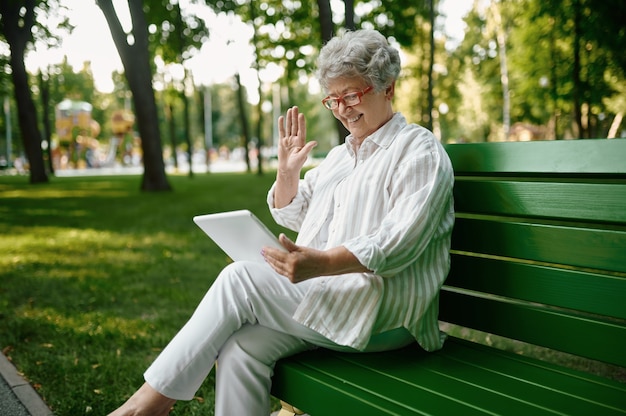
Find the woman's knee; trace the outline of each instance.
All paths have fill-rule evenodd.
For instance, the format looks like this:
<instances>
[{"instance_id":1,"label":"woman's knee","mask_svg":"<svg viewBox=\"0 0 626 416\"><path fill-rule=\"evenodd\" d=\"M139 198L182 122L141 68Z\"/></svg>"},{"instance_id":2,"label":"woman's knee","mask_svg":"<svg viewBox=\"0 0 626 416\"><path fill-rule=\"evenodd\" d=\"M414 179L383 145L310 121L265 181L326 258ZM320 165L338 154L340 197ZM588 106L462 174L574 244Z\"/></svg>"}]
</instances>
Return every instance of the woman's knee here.
<instances>
[{"instance_id":1,"label":"woman's knee","mask_svg":"<svg viewBox=\"0 0 626 416\"><path fill-rule=\"evenodd\" d=\"M218 277L219 278L226 278L244 276L248 276L251 274L251 270L254 266L254 262L241 261L237 261L239 262L234 262L229 264L223 268Z\"/></svg>"},{"instance_id":2,"label":"woman's knee","mask_svg":"<svg viewBox=\"0 0 626 416\"><path fill-rule=\"evenodd\" d=\"M224 267L218 276L216 282L227 283L228 285L245 286L256 286L262 281L267 279L267 276L271 269L267 265L256 262L246 261L239 261L231 263Z\"/></svg>"}]
</instances>

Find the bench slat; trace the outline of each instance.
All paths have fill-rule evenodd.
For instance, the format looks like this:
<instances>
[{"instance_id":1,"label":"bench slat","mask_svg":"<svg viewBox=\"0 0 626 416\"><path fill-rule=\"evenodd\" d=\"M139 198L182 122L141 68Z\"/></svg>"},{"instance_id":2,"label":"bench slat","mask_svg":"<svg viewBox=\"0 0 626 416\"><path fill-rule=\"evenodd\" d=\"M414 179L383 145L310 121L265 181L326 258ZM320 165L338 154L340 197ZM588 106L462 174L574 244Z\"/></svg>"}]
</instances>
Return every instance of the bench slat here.
<instances>
[{"instance_id":1,"label":"bench slat","mask_svg":"<svg viewBox=\"0 0 626 416\"><path fill-rule=\"evenodd\" d=\"M497 259L466 256L461 254L453 254L450 272L446 280L446 285L512 298L598 314L626 320L626 302L623 296L626 291L626 278L595 273L555 268L551 267L519 263ZM602 298L602 303L596 300Z\"/></svg>"},{"instance_id":2,"label":"bench slat","mask_svg":"<svg viewBox=\"0 0 626 416\"><path fill-rule=\"evenodd\" d=\"M589 317L582 317L563 311L557 311L535 305L519 303L499 298L485 298L457 292L450 288L443 286L440 297L440 320L451 323L557 350L626 367L626 326Z\"/></svg>"},{"instance_id":3,"label":"bench slat","mask_svg":"<svg viewBox=\"0 0 626 416\"><path fill-rule=\"evenodd\" d=\"M329 359L335 352L324 350L308 352L305 361L298 361L299 355L279 361L272 379L272 394L305 411L312 408L320 415L356 415L367 416L390 415L435 415L439 409L452 412L448 414L478 415L485 414L454 400L444 400L444 404L432 398L441 399L441 395L426 388L415 389L401 382L374 380L375 385L368 388L360 383L372 379L371 375L355 374L354 368L338 365L338 361ZM315 396L307 393L311 391L315 391ZM388 390L390 382L392 388Z\"/></svg>"},{"instance_id":4,"label":"bench slat","mask_svg":"<svg viewBox=\"0 0 626 416\"><path fill-rule=\"evenodd\" d=\"M590 183L519 181L501 181L471 178L457 178L454 190L455 208L458 212L540 218L562 219L580 221L600 221L626 224L626 183Z\"/></svg>"},{"instance_id":5,"label":"bench slat","mask_svg":"<svg viewBox=\"0 0 626 416\"><path fill-rule=\"evenodd\" d=\"M450 157L457 175L476 173L481 174L490 173L537 173L542 174L546 172L563 174L605 174L613 176L626 174L626 164L623 159L626 154L626 140L619 139L611 140L592 140L550 141L492 143L452 144L444 146Z\"/></svg>"},{"instance_id":6,"label":"bench slat","mask_svg":"<svg viewBox=\"0 0 626 416\"><path fill-rule=\"evenodd\" d=\"M580 228L555 225L526 223L502 220L498 218L488 219L480 218L463 218L459 216L456 221L452 236L454 250L508 257L588 268L626 273L626 231Z\"/></svg>"},{"instance_id":7,"label":"bench slat","mask_svg":"<svg viewBox=\"0 0 626 416\"><path fill-rule=\"evenodd\" d=\"M418 389L427 386L431 389L435 389L445 395L445 391L453 391L455 398L476 408L487 409L498 414L507 414L513 401L518 411L522 414L522 408L528 409L527 414L534 414L536 407L560 411L566 414L581 413L585 414L597 411L597 401L602 397L602 403L612 409L624 403L612 394L605 395L606 384L591 382L587 379L572 377L564 387L555 391L555 387L561 383L563 375L560 371L554 372L554 368L541 365L528 365L527 361L518 361L513 358L490 354L487 355L468 344L464 347L458 346L453 338L450 345L446 347L431 360L413 361L403 354L415 354L408 349L398 351L401 361L390 367L380 360L380 357L370 357L352 354L339 356L341 360L351 366L359 366L376 373L379 379L389 377L388 373L392 374L392 378L404 380ZM570 396L572 391L585 391L593 400L577 397L555 404L555 393ZM431 384L432 380L443 376L444 386ZM533 398L529 401L516 398L522 390L524 397ZM342 363L338 361L335 367L341 367ZM365 372L360 376L367 377Z\"/></svg>"},{"instance_id":8,"label":"bench slat","mask_svg":"<svg viewBox=\"0 0 626 416\"><path fill-rule=\"evenodd\" d=\"M598 404L604 406L612 412L626 413L626 399L623 395L626 390L626 385L608 381L607 379L590 378L577 372L537 360L529 360L525 357L498 351L482 346L452 338L449 343L452 348L444 348L442 353L451 359L501 375L504 378L481 377L483 387L505 392L508 391L504 385L506 378L512 379L516 382L520 381L528 385L527 391L523 392L524 397L529 398L534 404L559 411L567 415L580 414L599 414ZM564 400L559 400L559 403L552 403L555 399L553 389L564 396ZM519 386L515 383L509 393L515 396L519 391ZM466 371L450 366L461 378ZM532 391L532 384L540 388ZM563 375L568 375L564 380Z\"/></svg>"},{"instance_id":9,"label":"bench slat","mask_svg":"<svg viewBox=\"0 0 626 416\"><path fill-rule=\"evenodd\" d=\"M305 375L326 386L332 386L330 394L344 394L340 403L333 403L328 397L326 392L321 394L325 403L324 408L317 401L314 405L317 412L330 415L345 414L372 415L391 414L400 416L418 414L422 415L445 414L480 415L489 414L494 415L501 414L511 407L511 400L505 396L494 394L478 385L455 379L435 370L446 361L444 356L423 357L418 361L410 359L390 365L380 361L389 355L370 354L366 355L356 354L339 356L335 353L323 350L318 357L314 357L292 373L290 377ZM516 403L516 408L520 406L523 414L534 414L535 407L524 403ZM305 412L308 404L301 398L293 398L289 400L300 400L300 406ZM361 408L361 402L367 403L366 407ZM280 374L273 379L280 379Z\"/></svg>"},{"instance_id":10,"label":"bench slat","mask_svg":"<svg viewBox=\"0 0 626 416\"><path fill-rule=\"evenodd\" d=\"M382 361L380 356L344 355L336 357L331 354L325 363L333 374L335 369L345 366L353 370L350 377L358 381L360 386L369 386L370 390L376 392L383 392L385 398L399 399L412 404L422 410L424 401L431 395L438 400L453 398L454 402L458 402L467 407L462 414L474 410L496 415L506 414L513 404L520 414L535 414L539 406L534 402L516 399L515 395L524 389L526 395L539 396L545 393L544 389L519 377L513 378L492 370L492 368L465 363L456 359L452 360L445 350L440 354L417 361L409 359L405 354L411 354L415 352L406 349L398 352L400 360L391 366ZM416 390L423 390L430 394L426 397L406 399L409 395L414 396ZM490 382L500 388L496 389L489 387ZM548 394L554 401L554 392ZM404 384L411 390L405 391ZM441 411L440 407L432 410ZM446 371L439 371L445 367Z\"/></svg>"},{"instance_id":11,"label":"bench slat","mask_svg":"<svg viewBox=\"0 0 626 416\"><path fill-rule=\"evenodd\" d=\"M297 356L281 361L274 376L273 393L306 411L311 406L320 414L397 415L503 414L512 415L585 414L622 415L626 414L626 386L524 357L495 353L489 348L450 338L442 351L429 354L423 352L415 345L396 351L368 354L345 354L322 350L306 353L306 359L302 360ZM289 382L305 387L300 389L290 389ZM312 396L306 387L310 383L316 392ZM520 396L533 399L519 399Z\"/></svg>"}]
</instances>

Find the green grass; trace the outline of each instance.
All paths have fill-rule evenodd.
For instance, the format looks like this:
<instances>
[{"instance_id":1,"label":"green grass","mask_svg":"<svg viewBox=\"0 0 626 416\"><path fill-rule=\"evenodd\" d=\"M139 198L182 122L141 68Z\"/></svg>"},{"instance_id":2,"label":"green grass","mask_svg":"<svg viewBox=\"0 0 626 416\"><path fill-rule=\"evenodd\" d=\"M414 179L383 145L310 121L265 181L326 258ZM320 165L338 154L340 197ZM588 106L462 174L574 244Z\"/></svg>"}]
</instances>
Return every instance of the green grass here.
<instances>
[{"instance_id":1,"label":"green grass","mask_svg":"<svg viewBox=\"0 0 626 416\"><path fill-rule=\"evenodd\" d=\"M143 193L139 191L140 177L53 178L49 185L29 185L25 177L0 177L0 347L58 415L105 414L119 405L143 382L142 373L190 315L217 274L229 260L190 219L198 214L246 208L254 212L276 232L285 231L273 223L265 204L265 197L274 175L212 174L193 178L170 176L175 192ZM213 378L212 374L199 392L196 401L178 403L172 415L213 415Z\"/></svg>"}]
</instances>

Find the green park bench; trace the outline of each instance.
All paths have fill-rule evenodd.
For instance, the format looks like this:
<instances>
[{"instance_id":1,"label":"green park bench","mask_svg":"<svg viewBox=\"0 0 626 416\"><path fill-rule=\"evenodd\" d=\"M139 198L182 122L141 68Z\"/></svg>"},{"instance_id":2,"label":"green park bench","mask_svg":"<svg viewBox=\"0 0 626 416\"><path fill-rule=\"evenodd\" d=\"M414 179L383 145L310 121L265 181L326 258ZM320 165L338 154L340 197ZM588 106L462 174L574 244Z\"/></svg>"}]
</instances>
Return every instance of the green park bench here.
<instances>
[{"instance_id":1,"label":"green park bench","mask_svg":"<svg viewBox=\"0 0 626 416\"><path fill-rule=\"evenodd\" d=\"M455 170L456 221L452 241L452 268L440 295L440 321L460 333L487 333L533 345L531 351L562 352L568 360L576 356L602 363L610 371L623 371L626 366L626 139L462 144L446 145ZM288 403L314 416L377 415L626 415L626 384L590 373L487 345L487 343L449 336L442 350L426 354L416 344L400 350L382 353L341 353L320 349L278 361L273 378L272 394L285 402L281 415L294 415Z\"/></svg>"}]
</instances>

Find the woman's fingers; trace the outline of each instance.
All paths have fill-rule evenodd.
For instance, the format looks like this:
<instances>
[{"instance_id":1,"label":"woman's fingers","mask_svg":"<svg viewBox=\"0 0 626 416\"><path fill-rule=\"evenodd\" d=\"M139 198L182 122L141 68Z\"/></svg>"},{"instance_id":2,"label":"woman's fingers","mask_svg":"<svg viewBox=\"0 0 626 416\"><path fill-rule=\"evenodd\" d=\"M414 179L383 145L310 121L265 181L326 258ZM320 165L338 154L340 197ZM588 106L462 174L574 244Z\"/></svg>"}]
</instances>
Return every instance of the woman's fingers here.
<instances>
[{"instance_id":1,"label":"woman's fingers","mask_svg":"<svg viewBox=\"0 0 626 416\"><path fill-rule=\"evenodd\" d=\"M286 117L286 135L291 135L292 121L292 110L291 108L287 110Z\"/></svg>"},{"instance_id":2,"label":"woman's fingers","mask_svg":"<svg viewBox=\"0 0 626 416\"><path fill-rule=\"evenodd\" d=\"M281 139L285 137L285 117L281 115L278 119L277 121L279 133L279 138L281 138Z\"/></svg>"},{"instance_id":3,"label":"woman's fingers","mask_svg":"<svg viewBox=\"0 0 626 416\"><path fill-rule=\"evenodd\" d=\"M295 106L289 109L288 109L285 116L279 116L278 121L279 134L281 138L297 138L303 141L306 131L304 114L299 113L298 107Z\"/></svg>"},{"instance_id":4,"label":"woman's fingers","mask_svg":"<svg viewBox=\"0 0 626 416\"><path fill-rule=\"evenodd\" d=\"M306 120L304 114L299 114L298 117L298 131L297 133L300 139L300 140L302 147L305 143L306 135Z\"/></svg>"}]
</instances>

